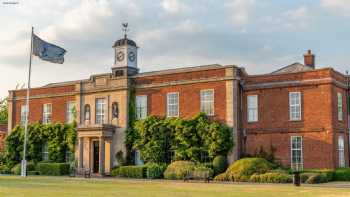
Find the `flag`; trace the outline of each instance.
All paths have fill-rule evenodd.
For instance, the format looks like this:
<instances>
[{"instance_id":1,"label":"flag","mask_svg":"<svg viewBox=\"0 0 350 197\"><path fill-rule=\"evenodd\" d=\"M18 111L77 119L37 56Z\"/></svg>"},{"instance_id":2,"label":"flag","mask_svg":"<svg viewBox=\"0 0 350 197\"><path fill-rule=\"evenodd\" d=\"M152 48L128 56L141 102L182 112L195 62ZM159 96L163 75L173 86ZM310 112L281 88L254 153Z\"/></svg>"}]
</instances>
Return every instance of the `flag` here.
<instances>
[{"instance_id":1,"label":"flag","mask_svg":"<svg viewBox=\"0 0 350 197\"><path fill-rule=\"evenodd\" d=\"M34 34L33 35L33 49L32 54L39 57L40 59L54 63L56 63L63 64L64 60L64 56L66 52L66 50L60 47L53 44L47 42L43 40Z\"/></svg>"}]
</instances>

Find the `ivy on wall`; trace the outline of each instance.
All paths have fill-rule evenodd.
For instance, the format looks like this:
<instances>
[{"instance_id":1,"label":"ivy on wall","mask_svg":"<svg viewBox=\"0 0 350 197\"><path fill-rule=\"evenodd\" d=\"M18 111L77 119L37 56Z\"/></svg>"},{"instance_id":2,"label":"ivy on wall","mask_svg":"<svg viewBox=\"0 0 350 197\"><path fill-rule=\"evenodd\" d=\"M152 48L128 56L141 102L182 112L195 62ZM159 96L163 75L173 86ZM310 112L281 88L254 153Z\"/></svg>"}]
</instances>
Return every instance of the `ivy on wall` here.
<instances>
[{"instance_id":1,"label":"ivy on wall","mask_svg":"<svg viewBox=\"0 0 350 197\"><path fill-rule=\"evenodd\" d=\"M42 160L42 150L43 144L48 143L48 151L49 161L56 162L64 162L66 159L66 152L69 151L74 156L74 152L77 134L76 131L76 123L68 124L54 123L56 124L46 124L34 123L29 125L28 124L27 159L32 161L37 162ZM16 126L12 131L7 137L5 141L5 161L10 167L21 161L23 154L24 128L20 126Z\"/></svg>"}]
</instances>

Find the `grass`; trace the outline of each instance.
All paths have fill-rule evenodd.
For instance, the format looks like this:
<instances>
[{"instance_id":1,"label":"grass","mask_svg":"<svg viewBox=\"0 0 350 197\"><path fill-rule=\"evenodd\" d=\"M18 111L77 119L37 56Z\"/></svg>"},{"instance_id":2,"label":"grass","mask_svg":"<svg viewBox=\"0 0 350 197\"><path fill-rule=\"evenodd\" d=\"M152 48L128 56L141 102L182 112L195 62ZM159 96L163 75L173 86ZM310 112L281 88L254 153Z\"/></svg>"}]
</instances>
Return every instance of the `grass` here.
<instances>
[{"instance_id":1,"label":"grass","mask_svg":"<svg viewBox=\"0 0 350 197\"><path fill-rule=\"evenodd\" d=\"M72 196L77 197L81 196L88 197L96 196L101 197L107 197L111 196L116 197L170 197L174 196L179 197L201 197L205 196L226 197L253 197L257 196L262 197L314 197L333 197L350 196L350 188L309 187L301 187L297 188L291 185L267 184L222 184L212 183L208 184L202 183L187 183L172 181L159 181L137 180L115 179L87 179L59 177L48 177L34 176L23 178L16 176L0 176L0 196L19 196L32 197L37 196L46 197L57 196L61 197L68 196Z\"/></svg>"}]
</instances>

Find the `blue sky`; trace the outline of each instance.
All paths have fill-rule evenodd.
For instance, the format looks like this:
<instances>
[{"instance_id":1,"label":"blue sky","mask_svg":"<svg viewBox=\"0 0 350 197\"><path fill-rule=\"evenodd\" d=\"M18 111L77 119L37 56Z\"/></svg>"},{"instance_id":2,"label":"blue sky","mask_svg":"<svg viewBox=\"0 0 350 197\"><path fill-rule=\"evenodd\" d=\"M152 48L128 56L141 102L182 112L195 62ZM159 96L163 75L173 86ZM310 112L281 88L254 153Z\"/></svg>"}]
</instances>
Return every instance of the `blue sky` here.
<instances>
[{"instance_id":1,"label":"blue sky","mask_svg":"<svg viewBox=\"0 0 350 197\"><path fill-rule=\"evenodd\" d=\"M68 51L63 65L44 62L34 56L33 63L33 86L39 86L54 82L87 78L92 74L104 73L109 72L113 62L113 51L111 47L114 41L122 37L121 22L129 22L130 26L129 36L140 46L138 59L140 71L147 71L171 68L219 63L224 65L231 64L245 67L248 73L252 74L267 73L286 65L303 61L302 55L307 49L311 49L316 55L316 64L318 68L330 66L341 72L350 69L350 40L349 36L350 28L350 1L344 0L194 0L161 0L157 1L145 0L116 0L112 1L102 0L88 0L84 1L70 0L53 1L39 0L32 1L24 0L0 0L0 21L1 25L0 38L0 97L7 96L8 90L26 82L30 41L30 29L33 24L36 33L42 38L64 48ZM4 2L18 2L15 4L8 4Z\"/></svg>"}]
</instances>

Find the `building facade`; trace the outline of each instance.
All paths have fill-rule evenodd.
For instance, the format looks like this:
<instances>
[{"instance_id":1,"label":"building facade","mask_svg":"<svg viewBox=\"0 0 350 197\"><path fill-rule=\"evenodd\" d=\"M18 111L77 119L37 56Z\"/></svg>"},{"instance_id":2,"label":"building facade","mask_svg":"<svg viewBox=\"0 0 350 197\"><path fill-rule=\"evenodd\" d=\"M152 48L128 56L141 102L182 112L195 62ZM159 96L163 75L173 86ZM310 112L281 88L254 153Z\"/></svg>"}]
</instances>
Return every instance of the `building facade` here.
<instances>
[{"instance_id":1,"label":"building facade","mask_svg":"<svg viewBox=\"0 0 350 197\"><path fill-rule=\"evenodd\" d=\"M243 68L232 65L209 65L140 73L137 64L137 43L125 37L114 43L115 60L110 73L93 75L88 79L53 84L31 89L29 109L29 122L72 122L74 108L76 112L78 127L78 140L76 154L79 168L89 169L93 173L108 174L113 166L118 165L114 155L121 150L125 155L125 131L128 126L130 97L135 95L136 115L139 120L150 115L169 117L190 118L200 112L204 112L213 119L225 123L232 128L235 146L228 156L229 161L232 162L247 154L252 155L261 150L272 152L283 165L295 168L335 168L349 165L349 121L348 102L349 90L348 85L349 77L329 68L315 69L315 56L309 51L304 57L304 64L296 63L269 74L257 75L249 75ZM25 105L26 90L10 90L9 95L9 110L8 131L10 132L15 126L24 122L27 109Z\"/></svg>"}]
</instances>

